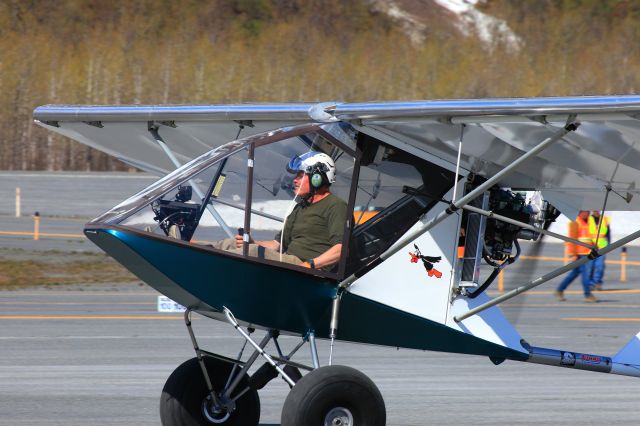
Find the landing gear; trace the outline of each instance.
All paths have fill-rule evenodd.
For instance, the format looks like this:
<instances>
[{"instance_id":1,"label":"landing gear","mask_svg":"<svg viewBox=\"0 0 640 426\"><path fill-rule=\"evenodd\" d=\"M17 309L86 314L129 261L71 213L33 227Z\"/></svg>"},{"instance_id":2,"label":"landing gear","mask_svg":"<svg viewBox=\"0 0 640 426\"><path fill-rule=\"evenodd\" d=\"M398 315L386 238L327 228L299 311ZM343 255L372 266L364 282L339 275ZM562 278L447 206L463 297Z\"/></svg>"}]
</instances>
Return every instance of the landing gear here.
<instances>
[{"instance_id":1,"label":"landing gear","mask_svg":"<svg viewBox=\"0 0 640 426\"><path fill-rule=\"evenodd\" d=\"M309 373L297 382L285 400L281 420L282 426L306 425L311 426L384 426L386 422L386 412L383 399L375 384L364 374L350 367L336 365L321 367Z\"/></svg>"},{"instance_id":2,"label":"landing gear","mask_svg":"<svg viewBox=\"0 0 640 426\"><path fill-rule=\"evenodd\" d=\"M346 366L320 366L314 332L309 332L287 356L282 352L278 339L280 332L276 330L269 330L259 343L250 336L255 330L249 326L245 332L228 308L224 308L223 312L229 322L245 340L236 360L200 349L191 326L191 309L185 311L185 321L197 357L187 361L177 368L168 379L163 390L160 408L161 421L164 426L210 425L214 424L233 425L258 425L260 414L260 403L257 391L279 375L292 389L285 401L281 417L282 426L384 426L386 422L386 412L383 399L375 384L361 372ZM310 345L313 367L291 361L292 357L307 341ZM251 377L247 373L260 356L266 361ZM247 343L255 349L245 362L242 356ZM279 355L271 355L264 350L271 340ZM300 370L310 371L305 376L301 376Z\"/></svg>"},{"instance_id":3,"label":"landing gear","mask_svg":"<svg viewBox=\"0 0 640 426\"><path fill-rule=\"evenodd\" d=\"M160 405L160 417L163 426L213 425L218 424L227 426L238 425L258 425L260 414L260 401L257 391L249 387L248 375L244 376L232 394L226 398L223 390L227 384L233 368L233 363L209 357L204 357L204 362L214 390L218 396L219 402L218 408L213 401L204 378L202 369L197 358L193 358L180 365L169 377L163 389Z\"/></svg>"}]
</instances>

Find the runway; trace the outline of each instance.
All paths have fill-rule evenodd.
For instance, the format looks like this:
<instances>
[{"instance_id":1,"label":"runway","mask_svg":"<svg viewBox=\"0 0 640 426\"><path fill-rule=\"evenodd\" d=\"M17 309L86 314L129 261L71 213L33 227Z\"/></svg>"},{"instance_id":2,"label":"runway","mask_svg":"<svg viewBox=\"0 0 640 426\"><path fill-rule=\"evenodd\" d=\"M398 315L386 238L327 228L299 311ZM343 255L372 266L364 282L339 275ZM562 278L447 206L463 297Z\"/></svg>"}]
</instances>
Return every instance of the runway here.
<instances>
[{"instance_id":1,"label":"runway","mask_svg":"<svg viewBox=\"0 0 640 426\"><path fill-rule=\"evenodd\" d=\"M181 315L156 313L156 293L146 286L124 285L51 290L40 289L0 292L0 425L159 425L158 402L164 381L176 366L194 355ZM576 425L636 425L640 409L637 401L638 379L513 362L494 366L487 358L356 345L339 342L335 348L334 363L350 365L363 371L377 383L385 399L389 425ZM504 310L518 310L518 328L522 336L533 345L612 356L640 329L640 293L636 284L616 285L619 291L599 294L603 302L593 305L583 303L579 292L569 293L567 303L555 302L547 286L529 296L523 305L516 300ZM194 328L203 348L234 357L242 341L229 325L196 317ZM288 387L277 379L260 392L262 407L261 423L265 425L277 425ZM320 342L321 363L326 363L329 354L326 342ZM281 338L285 348L292 348L298 340ZM301 351L301 362L310 363L309 351Z\"/></svg>"}]
</instances>

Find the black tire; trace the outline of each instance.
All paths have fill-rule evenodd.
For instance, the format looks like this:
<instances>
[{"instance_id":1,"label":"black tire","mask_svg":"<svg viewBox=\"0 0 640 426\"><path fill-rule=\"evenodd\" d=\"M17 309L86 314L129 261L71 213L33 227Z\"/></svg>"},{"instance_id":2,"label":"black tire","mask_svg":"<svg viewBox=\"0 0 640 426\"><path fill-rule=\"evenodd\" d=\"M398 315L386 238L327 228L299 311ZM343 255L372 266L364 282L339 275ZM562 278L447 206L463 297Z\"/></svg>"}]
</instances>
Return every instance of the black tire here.
<instances>
[{"instance_id":1,"label":"black tire","mask_svg":"<svg viewBox=\"0 0 640 426\"><path fill-rule=\"evenodd\" d=\"M292 389L286 399L283 408L281 419L282 426L324 426L325 422L336 416L346 418L350 414L352 419L351 426L384 426L386 422L386 412L383 398L375 384L365 375L357 370L344 366L325 366L312 371L299 380Z\"/></svg>"},{"instance_id":2,"label":"black tire","mask_svg":"<svg viewBox=\"0 0 640 426\"><path fill-rule=\"evenodd\" d=\"M203 374L197 358L192 358L175 369L166 382L162 392L160 404L160 417L163 426L184 426L221 424L226 426L241 425L259 425L260 403L258 394L256 390L250 389L236 401L236 409L224 420L225 412L219 415L216 422L209 420L205 415L204 405L207 400L209 394ZM225 385L233 367L231 363L205 356L205 364L214 389L219 392ZM248 386L248 378L245 376L236 389L233 396Z\"/></svg>"}]
</instances>

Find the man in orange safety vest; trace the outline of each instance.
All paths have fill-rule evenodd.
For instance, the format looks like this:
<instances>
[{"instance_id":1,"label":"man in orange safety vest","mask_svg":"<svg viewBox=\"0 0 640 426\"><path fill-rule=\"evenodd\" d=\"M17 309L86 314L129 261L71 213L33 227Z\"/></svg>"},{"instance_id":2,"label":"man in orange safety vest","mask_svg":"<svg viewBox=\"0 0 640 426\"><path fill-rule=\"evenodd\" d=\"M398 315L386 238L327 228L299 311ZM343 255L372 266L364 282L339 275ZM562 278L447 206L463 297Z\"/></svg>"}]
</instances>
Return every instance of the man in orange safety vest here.
<instances>
[{"instance_id":1,"label":"man in orange safety vest","mask_svg":"<svg viewBox=\"0 0 640 426\"><path fill-rule=\"evenodd\" d=\"M569 285L580 275L582 280L585 302L598 302L591 292L592 281L591 280L592 262L590 261L575 268L565 277L556 290L555 294L558 300L565 301L564 292ZM592 247L596 236L593 232L595 227L594 220L589 211L581 210L574 222L570 222L568 236L579 241L587 244ZM571 243L568 243L568 254L576 260L587 255L591 252L591 248Z\"/></svg>"}]
</instances>

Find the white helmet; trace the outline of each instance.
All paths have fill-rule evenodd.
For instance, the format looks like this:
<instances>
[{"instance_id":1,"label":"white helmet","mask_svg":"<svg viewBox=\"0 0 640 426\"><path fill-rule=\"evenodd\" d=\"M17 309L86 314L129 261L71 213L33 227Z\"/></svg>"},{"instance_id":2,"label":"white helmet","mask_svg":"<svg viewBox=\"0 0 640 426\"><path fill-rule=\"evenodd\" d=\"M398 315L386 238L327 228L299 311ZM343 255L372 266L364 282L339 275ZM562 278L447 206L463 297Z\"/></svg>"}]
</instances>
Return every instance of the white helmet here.
<instances>
[{"instance_id":1,"label":"white helmet","mask_svg":"<svg viewBox=\"0 0 640 426\"><path fill-rule=\"evenodd\" d=\"M296 173L302 171L310 176L310 183L312 187L316 188L334 183L336 179L335 174L336 169L334 161L326 154L319 152L311 151L298 156L294 156L287 165L287 170L291 173Z\"/></svg>"}]
</instances>

